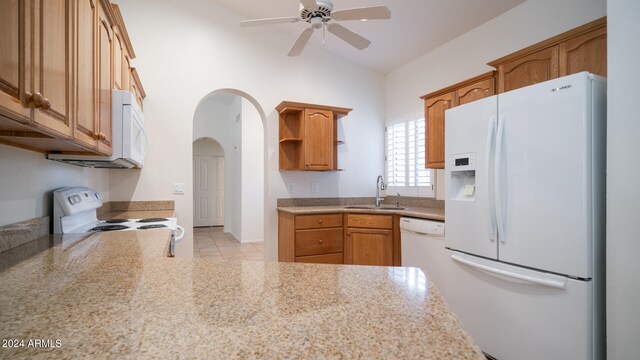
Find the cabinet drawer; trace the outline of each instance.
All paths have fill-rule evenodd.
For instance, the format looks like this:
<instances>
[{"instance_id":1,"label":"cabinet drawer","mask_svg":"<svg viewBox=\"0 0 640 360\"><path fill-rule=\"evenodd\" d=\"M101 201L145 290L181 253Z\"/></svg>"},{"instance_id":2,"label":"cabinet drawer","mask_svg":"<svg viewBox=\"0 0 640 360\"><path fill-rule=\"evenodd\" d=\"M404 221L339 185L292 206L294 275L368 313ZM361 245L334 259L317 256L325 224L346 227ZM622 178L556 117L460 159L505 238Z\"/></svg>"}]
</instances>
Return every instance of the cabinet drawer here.
<instances>
[{"instance_id":1,"label":"cabinet drawer","mask_svg":"<svg viewBox=\"0 0 640 360\"><path fill-rule=\"evenodd\" d=\"M299 215L295 217L295 228L298 229L324 228L337 227L342 227L343 222L342 217L343 219L343 214L315 214L311 215Z\"/></svg>"},{"instance_id":2,"label":"cabinet drawer","mask_svg":"<svg viewBox=\"0 0 640 360\"><path fill-rule=\"evenodd\" d=\"M295 256L301 256L323 254L335 253L343 251L343 230L341 227L336 229L304 230L296 231L295 242Z\"/></svg>"},{"instance_id":3,"label":"cabinet drawer","mask_svg":"<svg viewBox=\"0 0 640 360\"><path fill-rule=\"evenodd\" d=\"M343 253L335 253L333 254L317 255L296 257L294 262L307 263L312 263L335 264L343 264Z\"/></svg>"},{"instance_id":4,"label":"cabinet drawer","mask_svg":"<svg viewBox=\"0 0 640 360\"><path fill-rule=\"evenodd\" d=\"M347 214L347 227L353 227L375 229L393 229L393 215L380 215L358 214Z\"/></svg>"}]
</instances>

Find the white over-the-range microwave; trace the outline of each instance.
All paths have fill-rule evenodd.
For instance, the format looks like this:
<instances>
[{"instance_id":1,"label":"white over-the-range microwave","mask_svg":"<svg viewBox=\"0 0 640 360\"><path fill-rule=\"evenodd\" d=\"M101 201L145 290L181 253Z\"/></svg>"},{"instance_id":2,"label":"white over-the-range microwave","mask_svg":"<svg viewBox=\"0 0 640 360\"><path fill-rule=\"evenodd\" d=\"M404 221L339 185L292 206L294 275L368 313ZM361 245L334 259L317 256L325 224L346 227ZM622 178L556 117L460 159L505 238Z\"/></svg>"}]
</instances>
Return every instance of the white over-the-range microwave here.
<instances>
[{"instance_id":1,"label":"white over-the-range microwave","mask_svg":"<svg viewBox=\"0 0 640 360\"><path fill-rule=\"evenodd\" d=\"M48 159L85 167L104 168L142 168L148 147L148 138L144 126L144 117L142 112L136 101L135 96L130 92L118 90L112 90L112 156L61 154L47 154Z\"/></svg>"}]
</instances>

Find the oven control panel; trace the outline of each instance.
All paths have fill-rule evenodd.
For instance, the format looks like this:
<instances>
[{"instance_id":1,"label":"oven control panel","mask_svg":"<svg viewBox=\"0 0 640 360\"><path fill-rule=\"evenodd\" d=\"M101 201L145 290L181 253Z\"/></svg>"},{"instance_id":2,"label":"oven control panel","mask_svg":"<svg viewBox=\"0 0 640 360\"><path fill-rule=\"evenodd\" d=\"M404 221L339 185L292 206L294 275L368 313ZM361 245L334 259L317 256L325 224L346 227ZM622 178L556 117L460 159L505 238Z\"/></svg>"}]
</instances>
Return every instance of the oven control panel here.
<instances>
[{"instance_id":1,"label":"oven control panel","mask_svg":"<svg viewBox=\"0 0 640 360\"><path fill-rule=\"evenodd\" d=\"M102 206L102 194L92 189L84 187L74 187L70 188L65 188L54 191L54 200L56 203L62 210L65 215L72 215L83 211L96 209Z\"/></svg>"}]
</instances>

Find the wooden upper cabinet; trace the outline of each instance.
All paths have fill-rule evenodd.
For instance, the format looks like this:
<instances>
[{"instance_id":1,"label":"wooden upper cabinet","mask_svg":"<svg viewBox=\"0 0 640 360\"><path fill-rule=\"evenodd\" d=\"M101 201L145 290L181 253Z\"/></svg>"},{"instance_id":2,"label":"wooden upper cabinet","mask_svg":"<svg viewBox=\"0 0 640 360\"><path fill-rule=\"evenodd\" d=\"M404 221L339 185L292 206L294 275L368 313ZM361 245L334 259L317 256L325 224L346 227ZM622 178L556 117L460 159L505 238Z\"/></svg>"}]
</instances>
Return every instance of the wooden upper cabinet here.
<instances>
[{"instance_id":1,"label":"wooden upper cabinet","mask_svg":"<svg viewBox=\"0 0 640 360\"><path fill-rule=\"evenodd\" d=\"M98 28L96 53L97 53L97 99L97 127L99 131L97 135L98 141L98 151L103 154L111 155L112 151L112 68L112 57L113 35L108 16L109 9L101 3L98 14Z\"/></svg>"},{"instance_id":2,"label":"wooden upper cabinet","mask_svg":"<svg viewBox=\"0 0 640 360\"><path fill-rule=\"evenodd\" d=\"M26 123L31 121L31 109L23 104L26 92L25 88L26 84L25 73L20 69L24 68L26 54L21 50L21 33L27 30L26 23L26 17L20 15L25 9L25 0L2 0L0 3L0 114L4 115L15 120ZM7 128L6 124L3 128Z\"/></svg>"},{"instance_id":3,"label":"wooden upper cabinet","mask_svg":"<svg viewBox=\"0 0 640 360\"><path fill-rule=\"evenodd\" d=\"M339 118L348 114L351 109L284 101L276 109L279 113L279 170L328 171L339 170L337 164L337 147L339 143L337 139L337 122Z\"/></svg>"},{"instance_id":4,"label":"wooden upper cabinet","mask_svg":"<svg viewBox=\"0 0 640 360\"><path fill-rule=\"evenodd\" d=\"M445 94L432 97L425 99L426 142L426 168L444 168L444 142L445 120L445 111L455 106L455 92L453 91Z\"/></svg>"},{"instance_id":5,"label":"wooden upper cabinet","mask_svg":"<svg viewBox=\"0 0 640 360\"><path fill-rule=\"evenodd\" d=\"M113 81L113 89L118 90L123 90L123 67L122 65L124 60L123 53L123 48L122 41L118 32L114 32L112 49L113 47L113 60L112 58L113 66L113 74L114 72Z\"/></svg>"},{"instance_id":6,"label":"wooden upper cabinet","mask_svg":"<svg viewBox=\"0 0 640 360\"><path fill-rule=\"evenodd\" d=\"M33 11L34 17L30 24L33 30L33 47L34 51L31 61L33 72L31 95L27 94L35 108L33 119L35 123L64 137L71 137L72 133L71 115L71 87L72 83L71 70L71 20L70 13L71 1L61 0L33 1Z\"/></svg>"},{"instance_id":7,"label":"wooden upper cabinet","mask_svg":"<svg viewBox=\"0 0 640 360\"><path fill-rule=\"evenodd\" d=\"M77 63L75 75L75 87L74 91L75 107L75 125L74 138L79 141L90 147L97 147L97 123L96 119L97 99L98 94L97 92L95 72L96 64L96 54L94 50L96 46L96 34L98 26L98 7L95 0L81 0L77 2L75 29L75 56Z\"/></svg>"},{"instance_id":8,"label":"wooden upper cabinet","mask_svg":"<svg viewBox=\"0 0 640 360\"><path fill-rule=\"evenodd\" d=\"M139 77L136 68L132 67L130 68L129 85L129 91L133 93L135 97L136 101L140 107L142 111L144 107L144 103L143 101L146 96L146 94Z\"/></svg>"},{"instance_id":9,"label":"wooden upper cabinet","mask_svg":"<svg viewBox=\"0 0 640 360\"><path fill-rule=\"evenodd\" d=\"M559 77L585 71L606 77L607 56L606 51L606 18L601 18L554 37L528 47L494 61L488 64L497 69L498 93L504 92L531 85Z\"/></svg>"},{"instance_id":10,"label":"wooden upper cabinet","mask_svg":"<svg viewBox=\"0 0 640 360\"><path fill-rule=\"evenodd\" d=\"M559 45L559 54L560 64L559 66L560 76L563 76L585 71L598 75L607 77L607 31L605 25L587 33L568 40Z\"/></svg>"},{"instance_id":11,"label":"wooden upper cabinet","mask_svg":"<svg viewBox=\"0 0 640 360\"><path fill-rule=\"evenodd\" d=\"M491 74L489 77L479 80L468 85L464 85L460 88L456 90L456 97L457 101L456 105L462 105L494 95L495 95L495 80Z\"/></svg>"},{"instance_id":12,"label":"wooden upper cabinet","mask_svg":"<svg viewBox=\"0 0 640 360\"><path fill-rule=\"evenodd\" d=\"M513 90L559 77L559 59L558 46L554 46L526 56L512 60L498 66L498 81L500 93Z\"/></svg>"},{"instance_id":13,"label":"wooden upper cabinet","mask_svg":"<svg viewBox=\"0 0 640 360\"><path fill-rule=\"evenodd\" d=\"M305 109L304 116L304 132L305 136L303 141L304 149L304 159L305 169L325 171L333 169L334 133L334 123L333 114L331 111L312 109Z\"/></svg>"}]
</instances>

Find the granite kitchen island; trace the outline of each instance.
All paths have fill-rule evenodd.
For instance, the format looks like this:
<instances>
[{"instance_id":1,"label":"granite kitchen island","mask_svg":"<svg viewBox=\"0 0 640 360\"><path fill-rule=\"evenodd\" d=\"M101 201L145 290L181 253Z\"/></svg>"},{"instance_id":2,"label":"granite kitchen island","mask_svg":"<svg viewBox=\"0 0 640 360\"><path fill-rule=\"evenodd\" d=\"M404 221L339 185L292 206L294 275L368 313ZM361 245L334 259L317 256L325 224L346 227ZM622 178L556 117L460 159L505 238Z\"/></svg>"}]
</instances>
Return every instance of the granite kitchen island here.
<instances>
[{"instance_id":1,"label":"granite kitchen island","mask_svg":"<svg viewBox=\"0 0 640 360\"><path fill-rule=\"evenodd\" d=\"M47 347L0 348L0 358L62 358L79 357L102 358L260 358L317 359L321 358L402 359L484 359L483 355L450 311L436 288L431 286L420 270L413 268L307 264L170 258L166 257L170 231L158 230L118 232L61 238L52 236L40 240L40 249L36 255L25 256L25 245L0 254L6 266L0 273L0 334L3 339L31 340L36 339L50 340Z\"/></svg>"}]
</instances>

